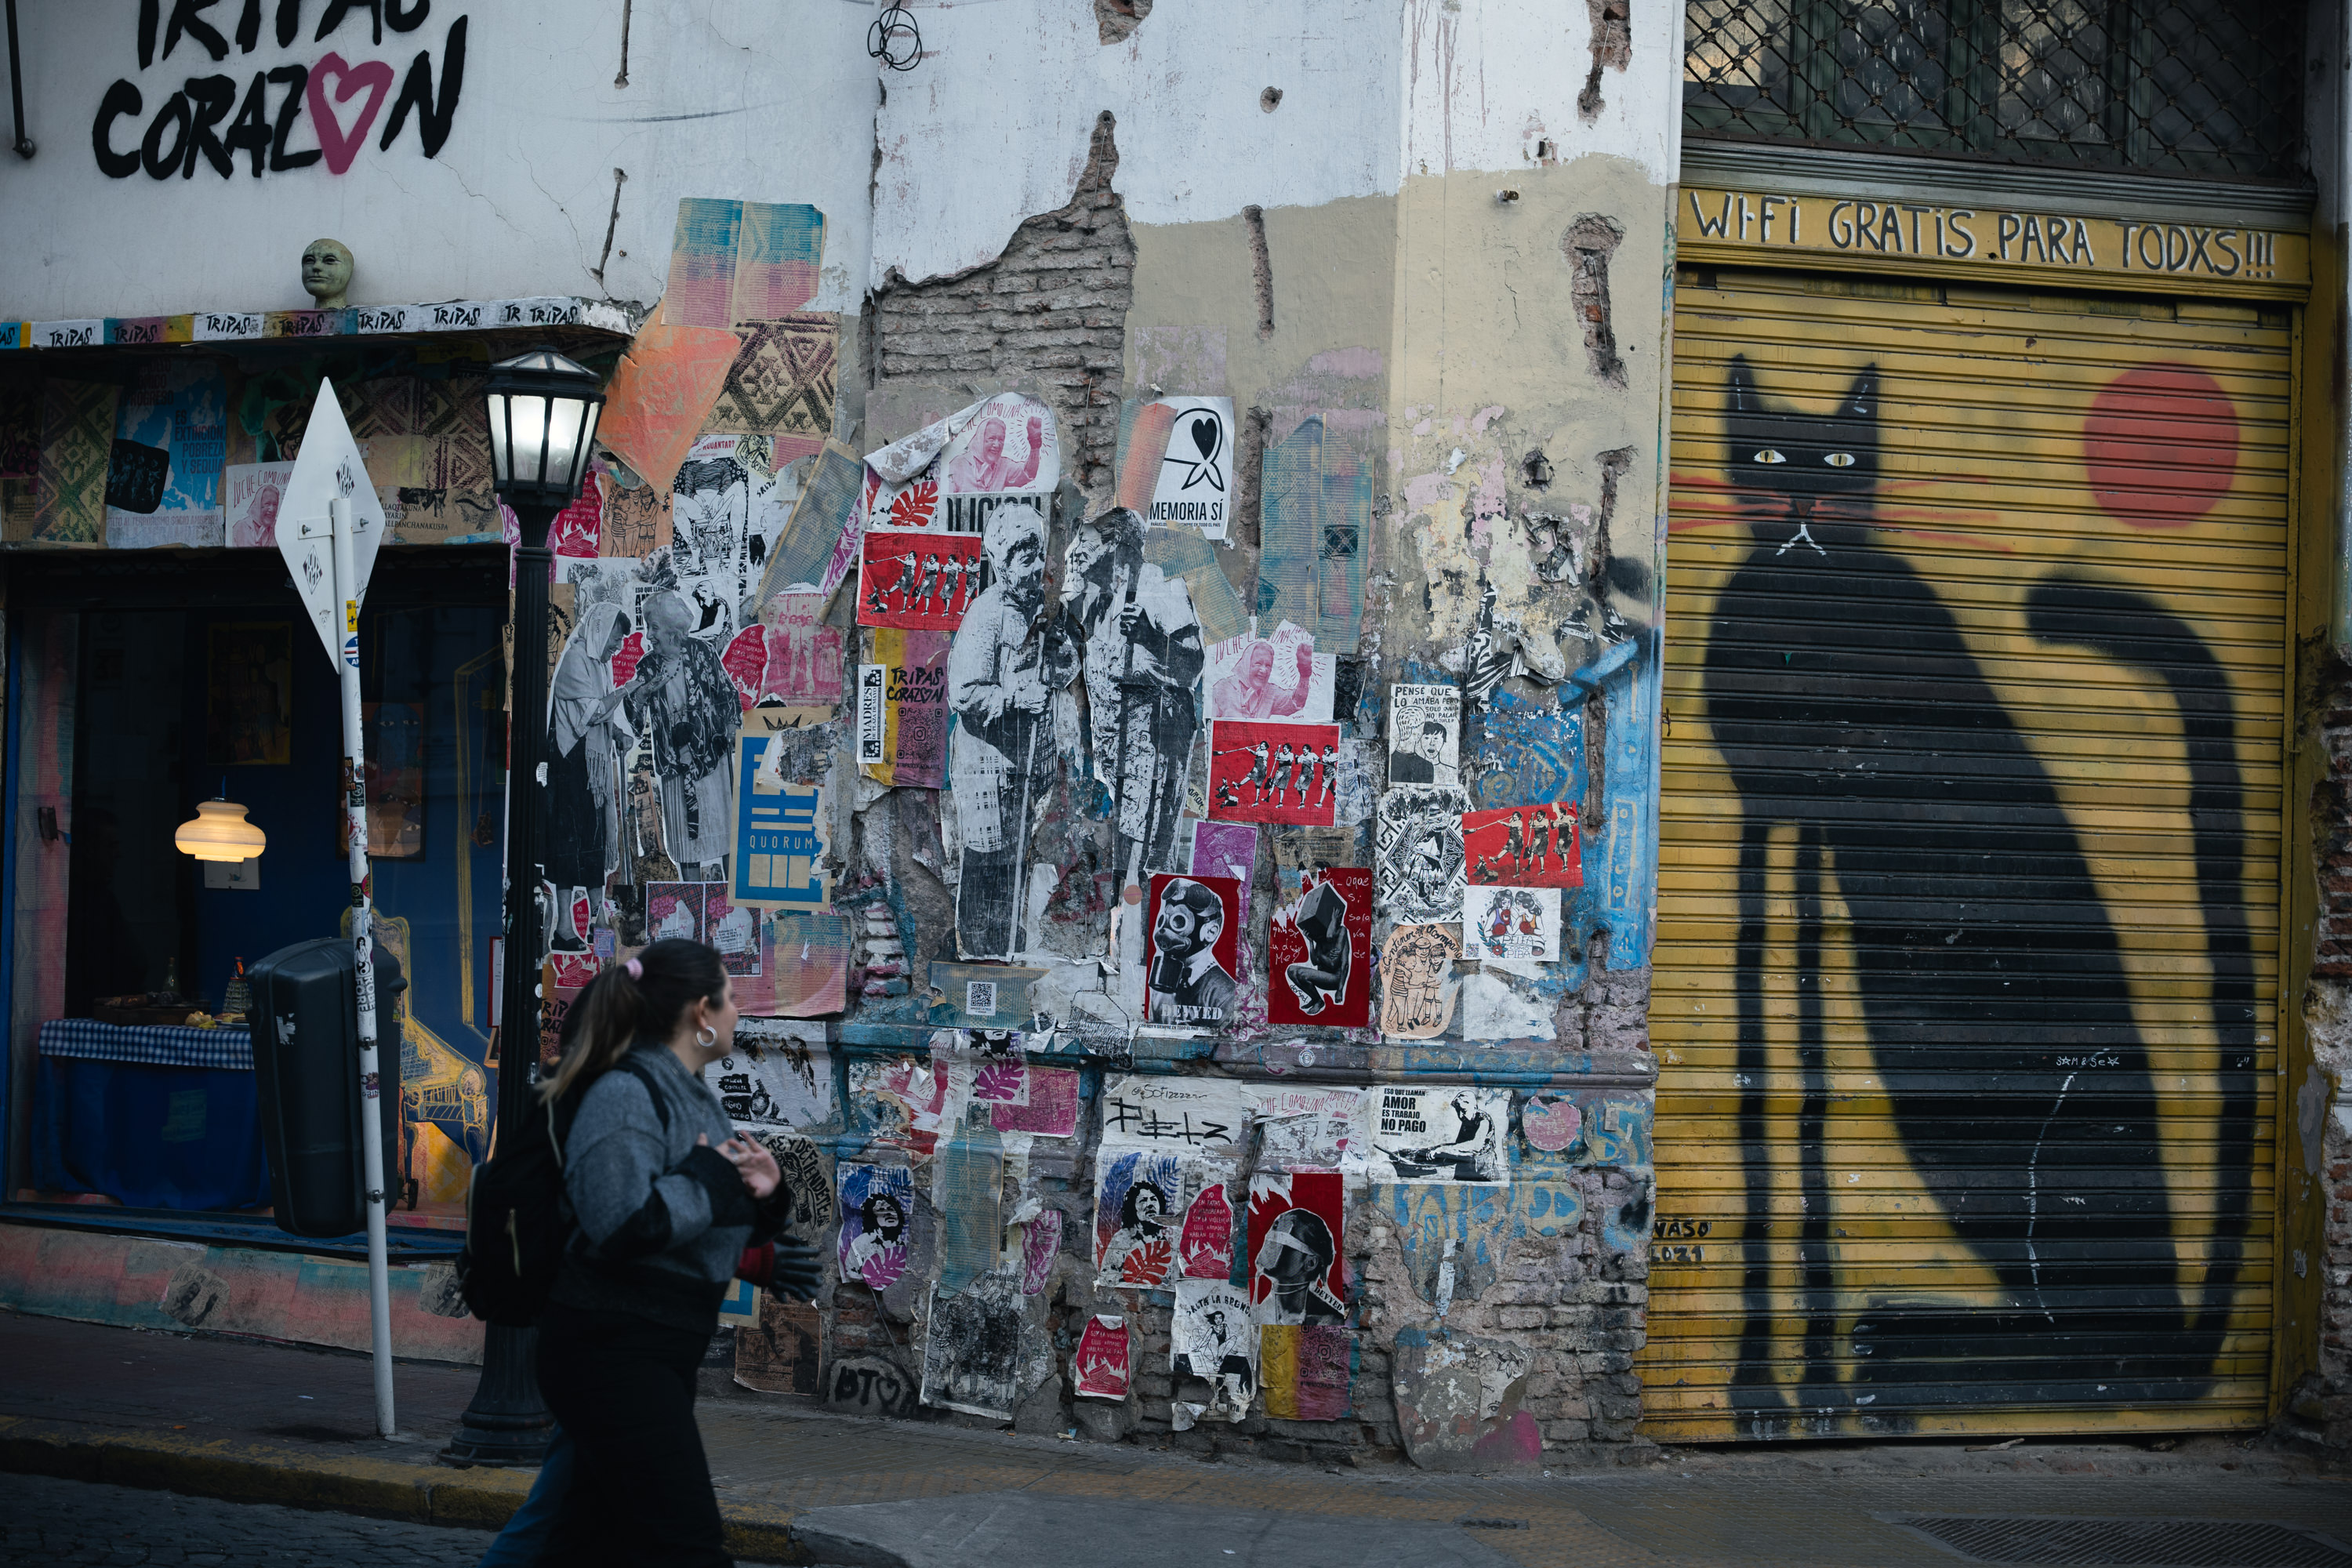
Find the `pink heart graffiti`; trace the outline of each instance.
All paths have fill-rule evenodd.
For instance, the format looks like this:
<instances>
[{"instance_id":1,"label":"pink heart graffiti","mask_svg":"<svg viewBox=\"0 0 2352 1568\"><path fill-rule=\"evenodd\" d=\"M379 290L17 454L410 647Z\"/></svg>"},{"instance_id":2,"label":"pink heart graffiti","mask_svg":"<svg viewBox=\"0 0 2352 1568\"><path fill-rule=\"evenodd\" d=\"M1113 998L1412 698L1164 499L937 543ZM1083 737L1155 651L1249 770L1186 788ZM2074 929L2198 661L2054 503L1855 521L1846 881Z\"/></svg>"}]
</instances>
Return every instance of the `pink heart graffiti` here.
<instances>
[{"instance_id":1,"label":"pink heart graffiti","mask_svg":"<svg viewBox=\"0 0 2352 1568\"><path fill-rule=\"evenodd\" d=\"M394 68L385 62L373 60L354 68L331 50L310 70L307 86L307 102L327 164L337 176L346 173L360 151L394 79ZM326 82L331 76L341 79L333 98L339 102L348 101L360 89L371 89L369 98L348 135L330 106Z\"/></svg>"}]
</instances>

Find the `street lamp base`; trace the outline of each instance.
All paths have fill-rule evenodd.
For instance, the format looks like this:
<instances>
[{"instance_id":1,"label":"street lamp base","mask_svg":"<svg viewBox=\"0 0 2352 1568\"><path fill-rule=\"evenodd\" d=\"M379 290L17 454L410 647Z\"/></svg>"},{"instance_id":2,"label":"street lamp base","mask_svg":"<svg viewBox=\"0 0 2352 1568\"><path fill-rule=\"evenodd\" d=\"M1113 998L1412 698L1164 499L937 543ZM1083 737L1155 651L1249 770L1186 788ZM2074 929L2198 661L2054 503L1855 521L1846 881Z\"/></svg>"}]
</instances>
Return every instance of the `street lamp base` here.
<instances>
[{"instance_id":1,"label":"street lamp base","mask_svg":"<svg viewBox=\"0 0 2352 1568\"><path fill-rule=\"evenodd\" d=\"M536 1381L536 1330L489 1325L486 1331L482 1379L459 1430L440 1456L447 1463L474 1466L534 1466L542 1463L554 1434L554 1420L541 1399Z\"/></svg>"}]
</instances>

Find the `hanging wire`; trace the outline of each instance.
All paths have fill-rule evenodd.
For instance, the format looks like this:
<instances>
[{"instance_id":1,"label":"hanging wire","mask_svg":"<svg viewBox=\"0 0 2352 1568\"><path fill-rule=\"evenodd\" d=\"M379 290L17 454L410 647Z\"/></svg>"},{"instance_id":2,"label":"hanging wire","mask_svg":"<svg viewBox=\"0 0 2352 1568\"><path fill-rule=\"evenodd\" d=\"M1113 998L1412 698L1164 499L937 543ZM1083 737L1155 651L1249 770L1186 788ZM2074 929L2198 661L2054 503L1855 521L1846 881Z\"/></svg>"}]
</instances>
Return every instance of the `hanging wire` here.
<instances>
[{"instance_id":1,"label":"hanging wire","mask_svg":"<svg viewBox=\"0 0 2352 1568\"><path fill-rule=\"evenodd\" d=\"M911 70L920 58L922 48L920 34L912 15L903 5L893 4L887 7L868 29L868 55L893 71Z\"/></svg>"}]
</instances>

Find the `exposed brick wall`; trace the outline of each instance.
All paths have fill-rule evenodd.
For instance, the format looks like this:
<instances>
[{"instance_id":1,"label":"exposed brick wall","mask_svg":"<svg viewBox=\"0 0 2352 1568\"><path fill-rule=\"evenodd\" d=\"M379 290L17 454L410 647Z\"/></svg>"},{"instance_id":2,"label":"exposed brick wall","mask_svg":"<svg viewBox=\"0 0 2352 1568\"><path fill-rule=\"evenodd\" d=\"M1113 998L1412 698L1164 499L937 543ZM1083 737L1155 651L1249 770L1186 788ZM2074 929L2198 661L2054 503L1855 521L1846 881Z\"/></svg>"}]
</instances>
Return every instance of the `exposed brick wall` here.
<instances>
[{"instance_id":1,"label":"exposed brick wall","mask_svg":"<svg viewBox=\"0 0 2352 1568\"><path fill-rule=\"evenodd\" d=\"M870 302L877 386L895 379L970 377L990 388L1033 380L1057 414L1065 474L1098 502L1112 488L1121 387L1126 316L1133 298L1134 247L1122 201L1112 187L1118 163L1112 114L1098 117L1087 163L1067 206L1024 220L998 260L953 278L909 285L894 271Z\"/></svg>"}]
</instances>

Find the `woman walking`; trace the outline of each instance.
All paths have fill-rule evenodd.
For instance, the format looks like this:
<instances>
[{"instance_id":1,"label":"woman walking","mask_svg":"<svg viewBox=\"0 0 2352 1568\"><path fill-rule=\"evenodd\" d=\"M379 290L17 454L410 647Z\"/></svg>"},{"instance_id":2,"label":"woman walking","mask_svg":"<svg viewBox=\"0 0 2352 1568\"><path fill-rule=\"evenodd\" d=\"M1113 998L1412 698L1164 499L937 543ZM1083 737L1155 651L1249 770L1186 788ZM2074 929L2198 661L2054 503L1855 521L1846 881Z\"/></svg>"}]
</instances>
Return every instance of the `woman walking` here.
<instances>
[{"instance_id":1,"label":"woman walking","mask_svg":"<svg viewBox=\"0 0 2352 1568\"><path fill-rule=\"evenodd\" d=\"M746 1250L774 1238L791 1203L772 1153L752 1141L737 1138L701 1070L730 1049L738 1014L719 953L704 944L672 938L598 975L575 1003L579 1038L541 1093L555 1100L585 1084L562 1149L566 1194L579 1226L538 1327L541 1391L574 1448L572 1479L540 1561L551 1564L725 1565L721 1522L693 1411L697 1374L723 1298ZM793 1295L812 1295L817 1277L814 1251L787 1243L777 1249L776 1280Z\"/></svg>"}]
</instances>

